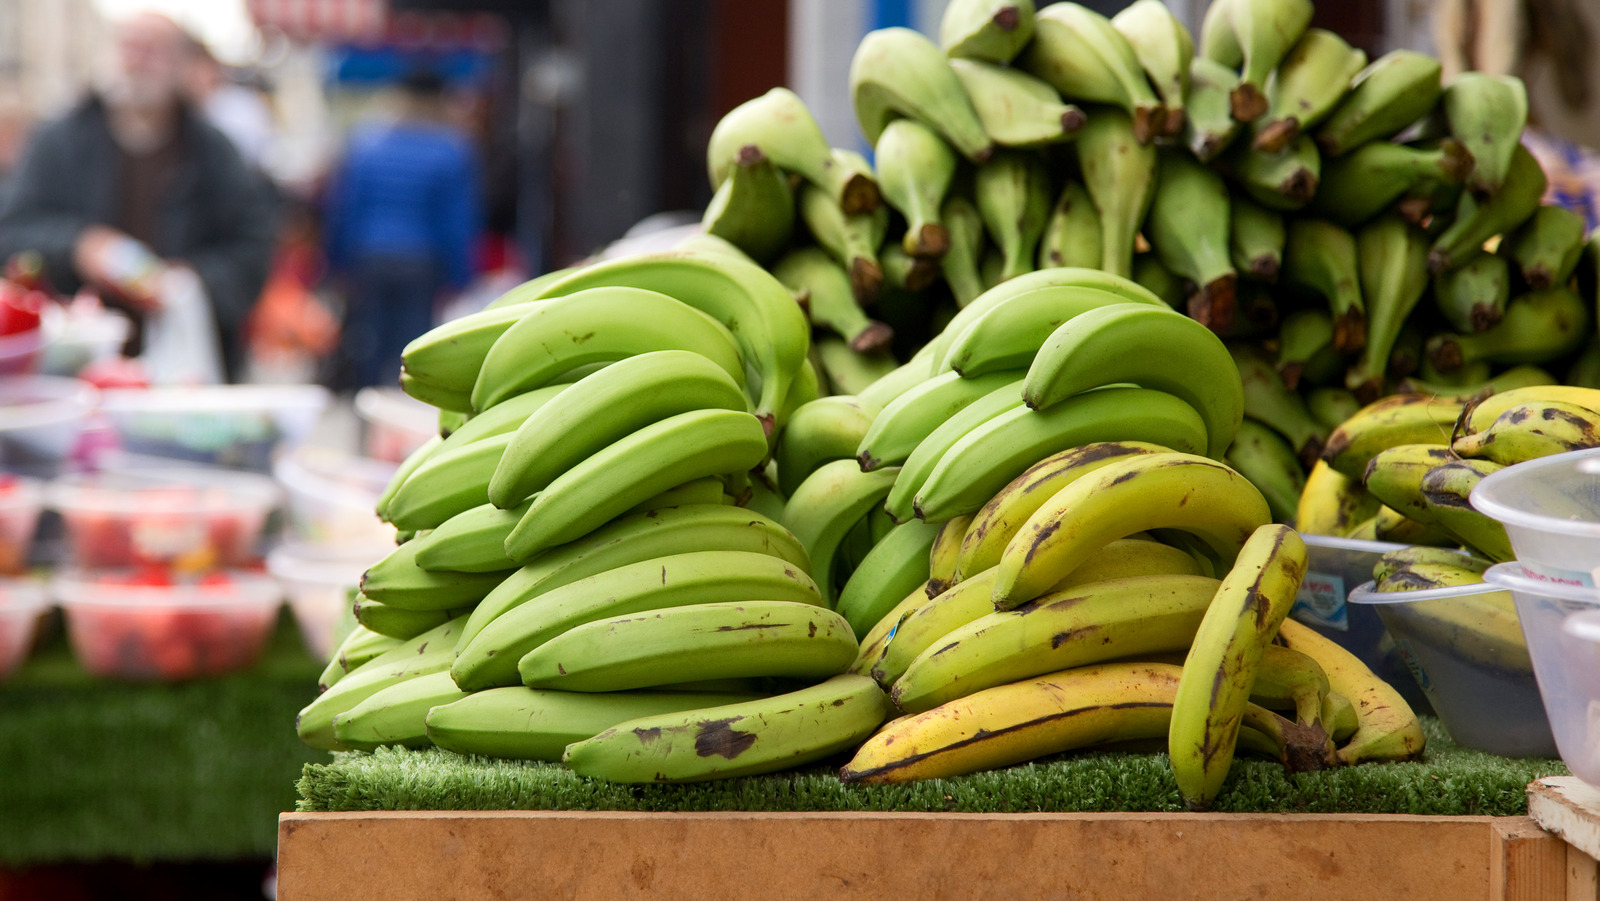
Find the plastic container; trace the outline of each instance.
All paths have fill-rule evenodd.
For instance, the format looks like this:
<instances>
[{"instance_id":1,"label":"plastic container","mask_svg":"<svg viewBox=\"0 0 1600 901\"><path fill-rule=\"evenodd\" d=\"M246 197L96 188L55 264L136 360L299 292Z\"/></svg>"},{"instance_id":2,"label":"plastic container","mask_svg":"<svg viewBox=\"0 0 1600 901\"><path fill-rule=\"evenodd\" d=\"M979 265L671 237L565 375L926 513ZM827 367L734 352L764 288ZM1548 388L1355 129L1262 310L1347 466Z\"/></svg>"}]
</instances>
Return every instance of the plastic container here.
<instances>
[{"instance_id":1,"label":"plastic container","mask_svg":"<svg viewBox=\"0 0 1600 901\"><path fill-rule=\"evenodd\" d=\"M168 681L213 676L248 668L258 660L274 627L282 590L272 577L252 571L220 571L197 579L173 582L152 569L93 572L63 571L52 581L51 591L64 608L70 643L80 664L93 675L118 679Z\"/></svg>"},{"instance_id":2,"label":"plastic container","mask_svg":"<svg viewBox=\"0 0 1600 901\"><path fill-rule=\"evenodd\" d=\"M73 453L89 416L96 404L97 393L92 386L79 380L45 376L0 377L0 470L47 479L74 467Z\"/></svg>"},{"instance_id":3,"label":"plastic container","mask_svg":"<svg viewBox=\"0 0 1600 901\"><path fill-rule=\"evenodd\" d=\"M25 660L33 645L40 621L48 606L43 586L29 578L0 578L0 680L4 680L14 673Z\"/></svg>"},{"instance_id":4,"label":"plastic container","mask_svg":"<svg viewBox=\"0 0 1600 901\"><path fill-rule=\"evenodd\" d=\"M1590 651L1577 649L1574 642L1563 635L1563 623L1570 615L1600 610L1600 598L1592 588L1560 584L1526 569L1516 562L1493 565L1485 574L1486 582L1512 591L1544 706L1560 755L1574 774L1593 785L1600 785L1600 709L1592 700L1600 690L1600 658Z\"/></svg>"},{"instance_id":5,"label":"plastic container","mask_svg":"<svg viewBox=\"0 0 1600 901\"><path fill-rule=\"evenodd\" d=\"M313 429L330 399L329 391L316 385L219 385L211 386L105 390L100 407L115 430L122 449L130 454L267 472L278 447L299 445Z\"/></svg>"},{"instance_id":6,"label":"plastic container","mask_svg":"<svg viewBox=\"0 0 1600 901\"><path fill-rule=\"evenodd\" d=\"M38 367L40 371L51 375L76 376L89 366L118 356L127 339L132 326L129 320L119 313L96 306L81 308L75 306L67 308L57 339L48 343L40 356Z\"/></svg>"},{"instance_id":7,"label":"plastic container","mask_svg":"<svg viewBox=\"0 0 1600 901\"><path fill-rule=\"evenodd\" d=\"M1568 726L1583 750L1573 752L1574 756L1591 762L1582 768L1569 764L1569 768L1591 785L1600 786L1600 762L1593 762L1600 758L1600 683L1592 680L1575 685L1582 692L1586 715L1582 723ZM1600 663L1600 610L1572 613L1562 621L1561 642L1566 657L1592 664Z\"/></svg>"},{"instance_id":8,"label":"plastic container","mask_svg":"<svg viewBox=\"0 0 1600 901\"><path fill-rule=\"evenodd\" d=\"M337 643L341 625L351 607L348 592L357 587L364 571L394 548L393 544L331 544L296 542L277 547L267 556L267 570L282 584L307 650L318 660L329 658Z\"/></svg>"},{"instance_id":9,"label":"plastic container","mask_svg":"<svg viewBox=\"0 0 1600 901\"><path fill-rule=\"evenodd\" d=\"M1550 456L1516 464L1484 478L1474 489L1470 499L1475 508L1503 523L1518 561L1530 572L1572 585L1592 587L1596 584L1595 572L1600 568L1600 447Z\"/></svg>"},{"instance_id":10,"label":"plastic container","mask_svg":"<svg viewBox=\"0 0 1600 901\"><path fill-rule=\"evenodd\" d=\"M1370 580L1350 593L1349 604L1370 607L1384 623L1415 680L1454 739L1463 746L1507 757L1555 757L1558 752L1521 631L1509 618L1500 619L1469 607L1470 599L1494 599L1510 606L1513 598L1504 590L1484 583L1427 590L1379 592Z\"/></svg>"},{"instance_id":11,"label":"plastic container","mask_svg":"<svg viewBox=\"0 0 1600 901\"><path fill-rule=\"evenodd\" d=\"M268 515L281 503L282 491L271 478L253 473L190 467L169 467L107 471L66 476L46 486L46 502L63 516L70 560L80 567L167 566L181 573L245 565L257 561L260 537Z\"/></svg>"},{"instance_id":12,"label":"plastic container","mask_svg":"<svg viewBox=\"0 0 1600 901\"><path fill-rule=\"evenodd\" d=\"M1308 569L1290 615L1349 650L1378 675L1396 687L1418 713L1432 713L1431 703L1411 677L1404 658L1390 637L1384 623L1370 606L1349 606L1346 601L1351 590L1371 580L1373 569L1383 554L1404 547L1398 544L1312 535L1302 535L1307 547Z\"/></svg>"},{"instance_id":13,"label":"plastic container","mask_svg":"<svg viewBox=\"0 0 1600 901\"><path fill-rule=\"evenodd\" d=\"M20 574L26 570L42 503L41 484L36 481L0 472L0 574Z\"/></svg>"},{"instance_id":14,"label":"plastic container","mask_svg":"<svg viewBox=\"0 0 1600 901\"><path fill-rule=\"evenodd\" d=\"M33 374L36 370L41 352L47 344L47 331L41 327L0 337L0 376L13 376Z\"/></svg>"},{"instance_id":15,"label":"plastic container","mask_svg":"<svg viewBox=\"0 0 1600 901\"><path fill-rule=\"evenodd\" d=\"M354 410L366 426L362 452L369 458L396 463L403 461L411 452L438 433L438 410L413 398L396 388L379 388L367 387L358 391L354 398Z\"/></svg>"},{"instance_id":16,"label":"plastic container","mask_svg":"<svg viewBox=\"0 0 1600 901\"><path fill-rule=\"evenodd\" d=\"M330 448L305 446L285 454L274 464L273 473L286 490L288 499L288 524L292 534L303 540L334 544L392 544L395 531L378 519L375 512L376 503L397 468L397 464L357 456Z\"/></svg>"}]
</instances>

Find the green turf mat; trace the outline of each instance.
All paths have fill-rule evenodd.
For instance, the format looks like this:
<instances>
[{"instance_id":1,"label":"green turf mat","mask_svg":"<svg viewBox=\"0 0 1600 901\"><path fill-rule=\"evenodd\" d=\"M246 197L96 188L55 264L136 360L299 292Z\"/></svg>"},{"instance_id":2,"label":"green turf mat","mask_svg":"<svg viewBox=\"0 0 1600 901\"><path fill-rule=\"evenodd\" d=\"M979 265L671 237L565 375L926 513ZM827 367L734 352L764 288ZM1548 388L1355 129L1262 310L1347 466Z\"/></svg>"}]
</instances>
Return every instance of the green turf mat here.
<instances>
[{"instance_id":1,"label":"green turf mat","mask_svg":"<svg viewBox=\"0 0 1600 901\"><path fill-rule=\"evenodd\" d=\"M137 861L223 859L272 855L276 845L276 817L295 803L294 779L304 764L327 757L304 747L293 733L294 715L314 694L319 666L301 648L292 621L283 621L261 663L250 671L225 677L172 684L120 683L96 679L79 668L58 636L0 690L0 864L13 865L120 857Z\"/></svg>"},{"instance_id":2,"label":"green turf mat","mask_svg":"<svg viewBox=\"0 0 1600 901\"><path fill-rule=\"evenodd\" d=\"M689 785L621 785L582 779L559 765L469 757L438 750L414 751L386 747L373 753L336 754L331 763L307 765L298 784L301 811L457 810L802 811L1034 812L1179 811L1183 808L1164 753L1104 752L1065 755L1000 771L894 786L847 786L838 781L835 768L819 766L796 772ZM1458 747L1432 718L1423 720L1430 748L1421 762L1372 764L1290 776L1275 762L1251 759L1237 760L1216 808L1228 812L1367 813L1514 815L1526 813L1525 785L1538 777L1568 773L1558 760L1510 760Z\"/></svg>"}]
</instances>

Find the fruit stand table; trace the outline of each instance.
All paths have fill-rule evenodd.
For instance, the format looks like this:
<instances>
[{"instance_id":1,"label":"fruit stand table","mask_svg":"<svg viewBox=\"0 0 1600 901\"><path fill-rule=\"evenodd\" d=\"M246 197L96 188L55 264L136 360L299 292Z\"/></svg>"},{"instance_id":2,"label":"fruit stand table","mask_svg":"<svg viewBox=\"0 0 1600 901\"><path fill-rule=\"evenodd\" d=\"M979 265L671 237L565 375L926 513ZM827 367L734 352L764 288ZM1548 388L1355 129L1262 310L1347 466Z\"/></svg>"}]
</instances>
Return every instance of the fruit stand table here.
<instances>
[{"instance_id":1,"label":"fruit stand table","mask_svg":"<svg viewBox=\"0 0 1600 901\"><path fill-rule=\"evenodd\" d=\"M274 852L274 816L294 805L294 776L306 762L320 757L297 740L292 727L295 714L311 695L320 666L305 654L292 621L284 616L263 659L250 670L223 677L168 684L115 682L91 677L77 665L58 633L0 691L0 869L56 862L97 860L184 861L266 858Z\"/></svg>"}]
</instances>

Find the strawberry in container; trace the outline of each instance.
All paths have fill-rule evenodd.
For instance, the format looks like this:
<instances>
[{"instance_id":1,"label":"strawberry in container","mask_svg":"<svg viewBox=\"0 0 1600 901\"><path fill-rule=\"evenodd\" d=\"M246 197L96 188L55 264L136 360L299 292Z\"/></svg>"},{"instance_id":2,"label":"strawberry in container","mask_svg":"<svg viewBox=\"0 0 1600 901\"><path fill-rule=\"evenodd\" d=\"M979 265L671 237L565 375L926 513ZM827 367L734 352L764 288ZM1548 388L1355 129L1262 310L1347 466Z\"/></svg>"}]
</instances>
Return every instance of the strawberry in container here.
<instances>
[{"instance_id":1,"label":"strawberry in container","mask_svg":"<svg viewBox=\"0 0 1600 901\"><path fill-rule=\"evenodd\" d=\"M170 468L117 470L66 476L49 485L48 503L63 516L71 559L77 566L93 568L158 566L169 567L180 574L247 565L258 561L257 545L267 516L279 503L282 491L271 478L253 473L178 467Z\"/></svg>"},{"instance_id":2,"label":"strawberry in container","mask_svg":"<svg viewBox=\"0 0 1600 901\"><path fill-rule=\"evenodd\" d=\"M42 260L35 253L24 253L12 258L6 265L4 278L0 280L0 375L19 375L33 372L40 352L45 343L43 317L46 307L53 302L42 279Z\"/></svg>"},{"instance_id":3,"label":"strawberry in container","mask_svg":"<svg viewBox=\"0 0 1600 901\"><path fill-rule=\"evenodd\" d=\"M274 624L282 593L274 580L258 572L245 570L212 572L198 577L181 577L162 567L149 566L106 572L69 571L58 575L51 588L65 610L69 639L80 664L93 675L111 678L168 681L215 676L248 668L259 659Z\"/></svg>"}]
</instances>

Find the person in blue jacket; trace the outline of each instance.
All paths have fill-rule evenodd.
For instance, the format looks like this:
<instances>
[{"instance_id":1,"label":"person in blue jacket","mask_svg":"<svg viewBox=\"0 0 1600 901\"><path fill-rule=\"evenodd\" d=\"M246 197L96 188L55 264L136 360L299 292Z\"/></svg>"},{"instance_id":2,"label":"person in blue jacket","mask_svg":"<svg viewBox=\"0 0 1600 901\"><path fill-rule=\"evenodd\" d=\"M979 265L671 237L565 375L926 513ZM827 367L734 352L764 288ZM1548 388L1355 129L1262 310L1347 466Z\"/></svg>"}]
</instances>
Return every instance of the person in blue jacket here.
<instances>
[{"instance_id":1,"label":"person in blue jacket","mask_svg":"<svg viewBox=\"0 0 1600 901\"><path fill-rule=\"evenodd\" d=\"M324 235L330 272L345 286L346 308L340 346L342 377L335 379L338 388L396 384L403 346L432 325L435 303L442 295L465 288L472 274L472 249L480 228L479 171L475 151L467 135L444 120L444 80L432 72L420 70L407 76L401 86L401 114L393 120L359 127L350 136L345 157L331 177L325 200Z\"/></svg>"}]
</instances>

